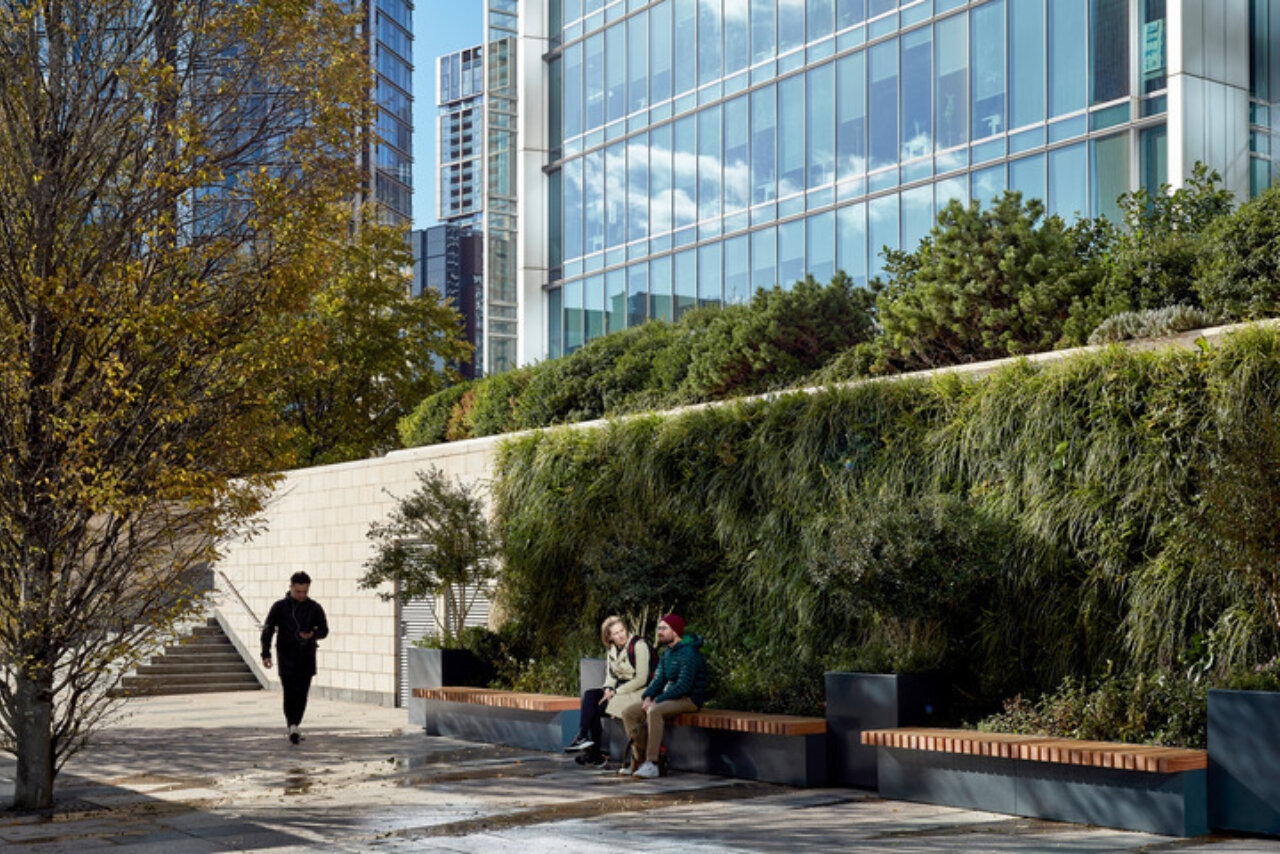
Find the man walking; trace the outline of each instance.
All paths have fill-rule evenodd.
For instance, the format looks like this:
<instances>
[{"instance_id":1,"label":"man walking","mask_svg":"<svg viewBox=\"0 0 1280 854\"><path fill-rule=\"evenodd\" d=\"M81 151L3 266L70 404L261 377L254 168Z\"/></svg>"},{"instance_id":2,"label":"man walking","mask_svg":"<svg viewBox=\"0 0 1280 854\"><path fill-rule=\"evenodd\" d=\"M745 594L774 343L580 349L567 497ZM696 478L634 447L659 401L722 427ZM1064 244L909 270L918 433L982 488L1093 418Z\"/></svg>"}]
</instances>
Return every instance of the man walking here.
<instances>
[{"instance_id":1,"label":"man walking","mask_svg":"<svg viewBox=\"0 0 1280 854\"><path fill-rule=\"evenodd\" d=\"M328 636L328 626L323 608L308 596L311 579L306 572L298 572L292 575L288 594L271 607L261 634L262 662L264 667L270 669L273 665L270 647L273 634L279 632L276 638L276 649L284 698L283 707L290 741L296 745L301 739L300 726L305 710L311 681L316 672L316 653L318 641Z\"/></svg>"},{"instance_id":2,"label":"man walking","mask_svg":"<svg viewBox=\"0 0 1280 854\"><path fill-rule=\"evenodd\" d=\"M644 755L644 762L633 772L636 777L648 779L659 775L658 762L666 719L679 714L696 712L704 702L708 685L707 663L700 650L703 642L701 637L693 633L686 634L684 619L676 614L667 614L657 624L657 644L664 649L652 680L643 694L642 703L628 707L623 713L624 724L633 744L634 756Z\"/></svg>"}]
</instances>

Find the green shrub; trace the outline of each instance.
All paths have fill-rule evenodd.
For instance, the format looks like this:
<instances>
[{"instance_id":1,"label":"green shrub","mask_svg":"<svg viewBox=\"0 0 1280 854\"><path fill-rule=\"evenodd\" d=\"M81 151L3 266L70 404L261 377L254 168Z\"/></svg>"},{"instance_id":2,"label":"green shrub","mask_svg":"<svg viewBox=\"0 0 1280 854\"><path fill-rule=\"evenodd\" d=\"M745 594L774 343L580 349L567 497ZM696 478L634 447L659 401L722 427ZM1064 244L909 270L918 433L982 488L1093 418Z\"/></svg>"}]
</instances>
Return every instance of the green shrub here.
<instances>
[{"instance_id":1,"label":"green shrub","mask_svg":"<svg viewBox=\"0 0 1280 854\"><path fill-rule=\"evenodd\" d=\"M426 398L408 415L401 419L397 426L402 447L412 447L434 444L445 441L451 416L455 407L465 393L473 387L472 381L451 386Z\"/></svg>"},{"instance_id":2,"label":"green shrub","mask_svg":"<svg viewBox=\"0 0 1280 854\"><path fill-rule=\"evenodd\" d=\"M1204 748L1206 739L1207 717L1207 684L1173 673L1139 674L1129 676L1107 674L1097 679L1066 678L1056 690L1032 702L1018 696L1006 702L1004 710L979 722L978 730L988 732L1003 732L1178 747Z\"/></svg>"},{"instance_id":3,"label":"green shrub","mask_svg":"<svg viewBox=\"0 0 1280 854\"><path fill-rule=\"evenodd\" d=\"M820 285L810 276L787 291L779 287L758 291L748 305L727 307L712 317L693 344L688 374L681 385L689 399L713 399L783 387L807 375L845 349L869 340L873 334L872 295L840 272L827 286Z\"/></svg>"},{"instance_id":4,"label":"green shrub","mask_svg":"<svg viewBox=\"0 0 1280 854\"><path fill-rule=\"evenodd\" d=\"M519 400L539 367L518 368L488 377L476 383L474 402L471 411L471 437L494 435L509 432L518 428L516 413Z\"/></svg>"},{"instance_id":5,"label":"green shrub","mask_svg":"<svg viewBox=\"0 0 1280 854\"><path fill-rule=\"evenodd\" d=\"M1195 287L1202 306L1213 315L1228 319L1256 318L1273 314L1280 308L1280 187L1272 187L1257 197L1244 203L1235 211L1218 219L1207 232L1204 251L1197 266Z\"/></svg>"}]
</instances>

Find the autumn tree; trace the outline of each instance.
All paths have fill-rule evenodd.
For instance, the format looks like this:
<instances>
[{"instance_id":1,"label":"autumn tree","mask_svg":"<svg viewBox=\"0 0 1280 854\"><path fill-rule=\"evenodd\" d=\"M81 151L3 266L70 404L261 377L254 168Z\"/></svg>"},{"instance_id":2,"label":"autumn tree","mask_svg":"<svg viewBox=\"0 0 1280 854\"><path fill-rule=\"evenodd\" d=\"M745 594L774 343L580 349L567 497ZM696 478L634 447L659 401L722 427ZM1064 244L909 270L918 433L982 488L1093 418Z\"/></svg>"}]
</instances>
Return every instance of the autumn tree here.
<instances>
[{"instance_id":1,"label":"autumn tree","mask_svg":"<svg viewBox=\"0 0 1280 854\"><path fill-rule=\"evenodd\" d=\"M411 291L411 257L402 229L378 223L368 211L356 235L343 249L304 313L288 318L294 340L306 341L308 358L293 371L280 377L276 399L286 421L294 428L295 464L314 465L350 460L390 450L397 446L396 424L421 401L458 377L446 365L469 359L472 348L462 340L461 318L453 306L430 289L415 297Z\"/></svg>"},{"instance_id":2,"label":"autumn tree","mask_svg":"<svg viewBox=\"0 0 1280 854\"><path fill-rule=\"evenodd\" d=\"M348 4L326 0L35 0L0 3L0 666L0 745L17 755L15 807L46 808L52 804L54 776L109 711L119 677L163 628L190 608L185 571L215 556L219 542L251 525L271 484L285 434L270 400L271 387L301 353L296 343L271 335L282 315L302 310L348 233L361 137L369 115L369 75Z\"/></svg>"}]
</instances>

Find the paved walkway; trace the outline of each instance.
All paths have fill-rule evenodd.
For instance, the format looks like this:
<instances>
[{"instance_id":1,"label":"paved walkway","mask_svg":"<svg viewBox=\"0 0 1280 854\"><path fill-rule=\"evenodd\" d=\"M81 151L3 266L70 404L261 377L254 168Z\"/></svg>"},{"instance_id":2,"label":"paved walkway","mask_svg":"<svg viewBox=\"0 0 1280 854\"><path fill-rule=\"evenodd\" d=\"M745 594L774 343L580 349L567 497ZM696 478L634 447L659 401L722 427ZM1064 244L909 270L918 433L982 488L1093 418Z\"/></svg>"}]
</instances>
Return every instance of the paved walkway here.
<instances>
[{"instance_id":1,"label":"paved walkway","mask_svg":"<svg viewBox=\"0 0 1280 854\"><path fill-rule=\"evenodd\" d=\"M656 854L809 854L813 852L1074 852L1280 852L1278 840L1213 838L1184 840L890 801L853 789L802 790L684 773L645 783L576 767L568 757L429 737L407 726L404 711L314 699L308 711L306 741L295 747L284 738L278 694L255 692L133 700L126 708L127 717L103 732L89 751L74 759L59 779L59 805L53 819L0 814L0 851L194 854L219 851L466 852L535 854L549 852L647 851ZM11 792L13 761L0 761L0 792Z\"/></svg>"}]
</instances>

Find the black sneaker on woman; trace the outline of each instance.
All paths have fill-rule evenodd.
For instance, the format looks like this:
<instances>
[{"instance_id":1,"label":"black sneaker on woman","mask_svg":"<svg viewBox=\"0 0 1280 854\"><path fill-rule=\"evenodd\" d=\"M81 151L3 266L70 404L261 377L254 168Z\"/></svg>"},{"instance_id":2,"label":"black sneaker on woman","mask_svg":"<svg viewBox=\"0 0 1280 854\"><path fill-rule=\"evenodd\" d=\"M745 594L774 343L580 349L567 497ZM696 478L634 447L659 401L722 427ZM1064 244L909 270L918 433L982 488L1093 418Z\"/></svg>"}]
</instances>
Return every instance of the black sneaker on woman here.
<instances>
[{"instance_id":1,"label":"black sneaker on woman","mask_svg":"<svg viewBox=\"0 0 1280 854\"><path fill-rule=\"evenodd\" d=\"M565 752L577 752L589 749L595 745L595 741L585 734L580 733L571 743L568 747L565 748Z\"/></svg>"}]
</instances>

